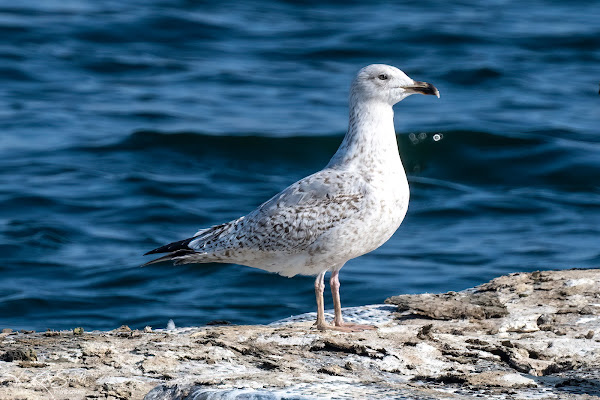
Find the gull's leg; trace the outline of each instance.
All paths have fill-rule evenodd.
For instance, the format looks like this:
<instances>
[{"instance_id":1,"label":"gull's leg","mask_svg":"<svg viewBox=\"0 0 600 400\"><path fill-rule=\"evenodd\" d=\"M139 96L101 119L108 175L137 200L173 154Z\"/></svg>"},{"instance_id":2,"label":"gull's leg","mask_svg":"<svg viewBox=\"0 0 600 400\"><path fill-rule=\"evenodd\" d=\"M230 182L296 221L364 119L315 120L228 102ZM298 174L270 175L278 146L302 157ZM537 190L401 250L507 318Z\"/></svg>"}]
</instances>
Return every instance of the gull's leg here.
<instances>
[{"instance_id":1,"label":"gull's leg","mask_svg":"<svg viewBox=\"0 0 600 400\"><path fill-rule=\"evenodd\" d=\"M334 325L339 327L344 325L341 308L341 303L339 291L340 286L339 277L339 270L335 270L331 273L330 282L330 286L333 300L334 308Z\"/></svg>"},{"instance_id":2,"label":"gull's leg","mask_svg":"<svg viewBox=\"0 0 600 400\"><path fill-rule=\"evenodd\" d=\"M317 318L316 325L319 330L324 330L328 328L324 315L324 297L323 297L325 285L324 283L324 279L326 271L322 271L316 278L315 283L315 291L317 307Z\"/></svg>"},{"instance_id":3,"label":"gull's leg","mask_svg":"<svg viewBox=\"0 0 600 400\"><path fill-rule=\"evenodd\" d=\"M343 331L353 331L372 330L377 328L369 325L362 325L358 324L346 323L343 320L341 308L341 303L339 291L340 286L339 277L339 269L332 271L330 280L330 284L334 306L334 327L330 328Z\"/></svg>"}]
</instances>

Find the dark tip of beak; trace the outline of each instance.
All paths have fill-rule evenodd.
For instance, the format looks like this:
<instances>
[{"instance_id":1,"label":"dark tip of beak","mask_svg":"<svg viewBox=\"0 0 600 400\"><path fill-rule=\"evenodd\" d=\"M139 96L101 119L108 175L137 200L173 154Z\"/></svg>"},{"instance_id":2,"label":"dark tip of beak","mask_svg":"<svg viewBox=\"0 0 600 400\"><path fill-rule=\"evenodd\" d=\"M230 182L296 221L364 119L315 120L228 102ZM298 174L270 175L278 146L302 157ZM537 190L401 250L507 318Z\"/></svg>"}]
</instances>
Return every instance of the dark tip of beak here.
<instances>
[{"instance_id":1,"label":"dark tip of beak","mask_svg":"<svg viewBox=\"0 0 600 400\"><path fill-rule=\"evenodd\" d=\"M407 89L414 91L413 92L422 94L427 95L434 95L438 97L439 99L440 95L438 90L436 87L429 83L425 82L414 81L414 85L410 86L404 88Z\"/></svg>"}]
</instances>

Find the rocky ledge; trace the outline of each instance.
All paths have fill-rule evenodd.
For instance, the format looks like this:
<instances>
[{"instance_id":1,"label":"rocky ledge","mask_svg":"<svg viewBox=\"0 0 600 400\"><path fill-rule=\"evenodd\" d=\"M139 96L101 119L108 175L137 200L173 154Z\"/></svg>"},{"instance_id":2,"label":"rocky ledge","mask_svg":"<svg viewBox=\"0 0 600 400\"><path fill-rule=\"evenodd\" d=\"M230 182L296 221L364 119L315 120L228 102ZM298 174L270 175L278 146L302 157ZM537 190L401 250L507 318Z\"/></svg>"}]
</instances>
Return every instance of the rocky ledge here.
<instances>
[{"instance_id":1,"label":"rocky ledge","mask_svg":"<svg viewBox=\"0 0 600 400\"><path fill-rule=\"evenodd\" d=\"M166 330L132 330L124 326L114 331L86 333L81 330L42 333L2 331L0 338L0 399L263 399L364 398L427 399L470 399L474 397L508 399L600 399L600 270L566 270L511 274L462 292L397 296L386 300L387 304L345 309L346 318L378 325L378 330L353 333L321 332L312 327L311 314L265 326L216 326Z\"/></svg>"}]
</instances>

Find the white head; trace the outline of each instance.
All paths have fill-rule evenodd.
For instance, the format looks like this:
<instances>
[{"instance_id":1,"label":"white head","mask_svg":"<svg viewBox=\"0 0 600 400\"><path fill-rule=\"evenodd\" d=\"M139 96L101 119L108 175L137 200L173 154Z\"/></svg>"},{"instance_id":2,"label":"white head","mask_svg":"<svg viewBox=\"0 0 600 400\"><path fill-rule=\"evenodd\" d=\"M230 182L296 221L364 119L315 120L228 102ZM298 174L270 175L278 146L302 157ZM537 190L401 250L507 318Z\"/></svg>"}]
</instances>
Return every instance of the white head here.
<instances>
[{"instance_id":1,"label":"white head","mask_svg":"<svg viewBox=\"0 0 600 400\"><path fill-rule=\"evenodd\" d=\"M435 95L439 98L439 91L432 85L428 83L416 81L410 78L402 71L395 67L383 64L372 64L361 69L354 80L351 87L351 102L362 101L376 101L386 103L392 106L410 95L417 93L431 95Z\"/></svg>"}]
</instances>

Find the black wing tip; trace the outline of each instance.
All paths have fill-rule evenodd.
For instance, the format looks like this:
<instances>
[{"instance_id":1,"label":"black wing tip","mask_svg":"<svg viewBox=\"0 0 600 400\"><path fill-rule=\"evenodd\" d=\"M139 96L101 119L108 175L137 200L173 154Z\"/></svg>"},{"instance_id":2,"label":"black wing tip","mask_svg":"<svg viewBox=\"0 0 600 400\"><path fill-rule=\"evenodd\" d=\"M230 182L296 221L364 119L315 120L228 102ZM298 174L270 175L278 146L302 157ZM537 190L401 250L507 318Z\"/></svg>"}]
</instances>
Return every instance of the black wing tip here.
<instances>
[{"instance_id":1,"label":"black wing tip","mask_svg":"<svg viewBox=\"0 0 600 400\"><path fill-rule=\"evenodd\" d=\"M180 257L194 253L194 251L190 249L180 249L163 256L145 263L139 267L144 267L153 264L163 262L171 261L175 258ZM179 260L175 260L174 265L178 265L182 263L186 263Z\"/></svg>"},{"instance_id":2,"label":"black wing tip","mask_svg":"<svg viewBox=\"0 0 600 400\"><path fill-rule=\"evenodd\" d=\"M162 248L166 246L162 246L160 247L155 249L148 252L142 255L146 256L147 255L161 253L165 252L167 251L162 251Z\"/></svg>"},{"instance_id":3,"label":"black wing tip","mask_svg":"<svg viewBox=\"0 0 600 400\"><path fill-rule=\"evenodd\" d=\"M192 250L187 245L195 238L194 237L186 239L179 241L173 242L162 246L148 252L143 255L147 255L161 253L175 252L179 250Z\"/></svg>"}]
</instances>

